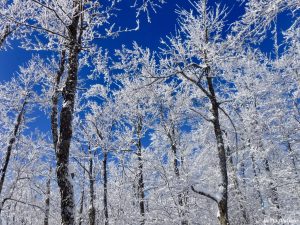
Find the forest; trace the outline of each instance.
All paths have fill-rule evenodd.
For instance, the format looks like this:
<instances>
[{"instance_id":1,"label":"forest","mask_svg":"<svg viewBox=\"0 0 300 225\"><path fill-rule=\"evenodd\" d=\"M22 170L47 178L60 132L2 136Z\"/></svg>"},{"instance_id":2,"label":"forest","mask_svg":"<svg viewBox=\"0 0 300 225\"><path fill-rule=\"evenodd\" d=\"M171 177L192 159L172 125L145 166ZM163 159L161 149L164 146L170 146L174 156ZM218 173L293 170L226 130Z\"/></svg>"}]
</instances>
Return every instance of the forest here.
<instances>
[{"instance_id":1,"label":"forest","mask_svg":"<svg viewBox=\"0 0 300 225\"><path fill-rule=\"evenodd\" d=\"M32 0L0 0L0 216L0 225L212 225L300 225L300 0ZM140 32L148 28L148 35Z\"/></svg>"}]
</instances>

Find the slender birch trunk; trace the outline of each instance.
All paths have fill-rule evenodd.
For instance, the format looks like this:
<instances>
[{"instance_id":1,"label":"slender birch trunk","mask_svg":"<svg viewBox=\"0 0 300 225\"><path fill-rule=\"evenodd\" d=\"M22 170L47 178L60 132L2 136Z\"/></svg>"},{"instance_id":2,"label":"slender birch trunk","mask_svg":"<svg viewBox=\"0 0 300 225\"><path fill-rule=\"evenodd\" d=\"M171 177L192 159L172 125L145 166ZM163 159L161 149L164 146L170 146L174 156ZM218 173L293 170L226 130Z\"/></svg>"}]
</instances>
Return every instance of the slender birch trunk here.
<instances>
[{"instance_id":1,"label":"slender birch trunk","mask_svg":"<svg viewBox=\"0 0 300 225\"><path fill-rule=\"evenodd\" d=\"M49 219L50 207L50 203L51 187L51 178L52 168L50 165L49 171L49 175L46 185L46 193L45 206L45 210L44 225L49 225Z\"/></svg>"},{"instance_id":2,"label":"slender birch trunk","mask_svg":"<svg viewBox=\"0 0 300 225\"><path fill-rule=\"evenodd\" d=\"M13 133L9 141L9 143L7 147L5 158L1 169L0 170L0 196L2 193L3 187L6 175L7 170L10 160L12 152L12 149L17 137L17 135L19 132L22 121L22 119L25 113L25 109L28 102L27 101L27 97L29 96L26 96L22 103L21 110L20 109L14 128Z\"/></svg>"}]
</instances>

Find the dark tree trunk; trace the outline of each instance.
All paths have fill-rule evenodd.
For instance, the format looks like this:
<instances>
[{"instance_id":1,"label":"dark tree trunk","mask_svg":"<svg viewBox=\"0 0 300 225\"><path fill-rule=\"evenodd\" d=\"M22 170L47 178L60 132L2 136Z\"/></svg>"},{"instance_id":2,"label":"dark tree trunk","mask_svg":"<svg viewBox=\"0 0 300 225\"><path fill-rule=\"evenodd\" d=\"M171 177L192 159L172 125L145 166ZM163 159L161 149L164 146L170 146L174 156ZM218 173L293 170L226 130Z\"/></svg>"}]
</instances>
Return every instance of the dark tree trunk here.
<instances>
[{"instance_id":1,"label":"dark tree trunk","mask_svg":"<svg viewBox=\"0 0 300 225\"><path fill-rule=\"evenodd\" d=\"M51 128L53 143L55 151L55 153L57 149L58 135L58 102L60 93L59 89L60 81L65 69L65 60L66 62L65 55L66 53L64 49L61 53L60 65L59 66L56 76L55 80L53 93L52 97L51 118Z\"/></svg>"},{"instance_id":2,"label":"dark tree trunk","mask_svg":"<svg viewBox=\"0 0 300 225\"><path fill-rule=\"evenodd\" d=\"M104 178L103 185L103 195L104 213L105 220L104 224L107 225L109 224L108 204L108 199L107 186L108 182L107 177L107 162L108 154L106 150L104 150L103 155L103 180Z\"/></svg>"},{"instance_id":3,"label":"dark tree trunk","mask_svg":"<svg viewBox=\"0 0 300 225\"><path fill-rule=\"evenodd\" d=\"M2 47L4 43L7 38L13 31L9 25L7 25L4 30L0 37L0 50L1 48Z\"/></svg>"},{"instance_id":4,"label":"dark tree trunk","mask_svg":"<svg viewBox=\"0 0 300 225\"><path fill-rule=\"evenodd\" d=\"M94 200L95 196L94 191L94 183L93 166L93 160L91 151L89 151L90 156L89 161L89 180L90 198L89 215L89 224L91 225L95 225L95 213ZM107 214L108 216L108 213Z\"/></svg>"},{"instance_id":5,"label":"dark tree trunk","mask_svg":"<svg viewBox=\"0 0 300 225\"><path fill-rule=\"evenodd\" d=\"M177 146L175 142L175 129L173 125L172 126L171 133L168 133L168 137L170 142L174 158L173 163L174 173L178 180L180 179L180 175L179 166L180 163L178 159L177 152ZM184 210L185 205L185 201L183 193L179 193L177 197L178 197L178 203L180 207L180 215L178 215L182 218L181 223L181 225L188 225L188 221L184 218L185 216L185 208Z\"/></svg>"},{"instance_id":6,"label":"dark tree trunk","mask_svg":"<svg viewBox=\"0 0 300 225\"><path fill-rule=\"evenodd\" d=\"M50 206L50 202L51 186L51 178L52 168L50 165L49 171L49 175L46 185L46 193L45 206L45 210L44 225L49 225L49 218Z\"/></svg>"},{"instance_id":7,"label":"dark tree trunk","mask_svg":"<svg viewBox=\"0 0 300 225\"><path fill-rule=\"evenodd\" d=\"M273 181L272 176L268 159L264 159L264 163L265 169L268 174L268 175L271 180L269 183L269 187L271 194L271 201L275 206L277 210L276 215L277 219L279 220L281 219L280 208L279 202L278 195L277 187L275 187Z\"/></svg>"},{"instance_id":8,"label":"dark tree trunk","mask_svg":"<svg viewBox=\"0 0 300 225\"><path fill-rule=\"evenodd\" d=\"M70 52L69 64L70 66L66 83L63 93L64 101L60 116L60 133L56 157L57 157L57 176L58 184L60 189L61 197L61 207L62 225L73 225L75 221L74 212L73 186L71 182L71 178L68 167L69 163L69 154L70 146L72 135L72 123L76 91L77 81L78 57L78 53L75 49Z\"/></svg>"},{"instance_id":9,"label":"dark tree trunk","mask_svg":"<svg viewBox=\"0 0 300 225\"><path fill-rule=\"evenodd\" d=\"M85 188L84 185L85 187L84 182L82 186L81 196L80 203L79 214L78 225L82 225L83 221L83 216L84 200L85 195L84 188Z\"/></svg>"},{"instance_id":10,"label":"dark tree trunk","mask_svg":"<svg viewBox=\"0 0 300 225\"><path fill-rule=\"evenodd\" d=\"M62 93L63 97L63 104L60 115L60 128L56 154L57 164L57 177L58 185L60 190L61 198L61 209L62 225L75 225L75 213L74 192L71 178L68 167L69 163L69 155L70 147L72 136L73 129L72 128L72 124L74 109L78 76L78 57L80 50L80 40L77 39L79 28L79 19L82 14L80 13L82 9L79 1L73 1L73 8L76 9L74 15L72 19L72 23L68 27L68 35L70 40L68 44L68 51L69 55L68 60L68 73L66 81L65 86Z\"/></svg>"},{"instance_id":11,"label":"dark tree trunk","mask_svg":"<svg viewBox=\"0 0 300 225\"><path fill-rule=\"evenodd\" d=\"M0 171L1 176L0 181L0 196L2 193L3 186L5 179L7 170L11 155L13 146L16 140L22 121L22 119L25 113L25 109L27 102L27 96L26 96L23 102L20 112L19 112L12 136L9 141L6 152L5 159L3 163L2 167Z\"/></svg>"},{"instance_id":12,"label":"dark tree trunk","mask_svg":"<svg viewBox=\"0 0 300 225\"><path fill-rule=\"evenodd\" d=\"M221 185L222 191L221 193L222 197L218 205L220 215L219 220L221 225L229 225L228 214L228 178L227 171L226 154L222 132L219 119L219 106L216 97L212 79L209 74L210 73L210 69L211 68L207 67L205 73L206 71L206 76L209 92L210 93L209 98L211 103L212 109L212 113L213 117L212 122L214 127L214 131L217 143L218 156L219 160L219 165L221 172L221 180L222 178Z\"/></svg>"},{"instance_id":13,"label":"dark tree trunk","mask_svg":"<svg viewBox=\"0 0 300 225\"><path fill-rule=\"evenodd\" d=\"M140 223L142 225L146 224L145 223L145 199L144 186L143 167L142 148L141 138L142 126L142 120L140 117L139 119L136 130L138 139L137 142L137 148L138 166L138 196L139 202L140 214L142 219Z\"/></svg>"}]
</instances>

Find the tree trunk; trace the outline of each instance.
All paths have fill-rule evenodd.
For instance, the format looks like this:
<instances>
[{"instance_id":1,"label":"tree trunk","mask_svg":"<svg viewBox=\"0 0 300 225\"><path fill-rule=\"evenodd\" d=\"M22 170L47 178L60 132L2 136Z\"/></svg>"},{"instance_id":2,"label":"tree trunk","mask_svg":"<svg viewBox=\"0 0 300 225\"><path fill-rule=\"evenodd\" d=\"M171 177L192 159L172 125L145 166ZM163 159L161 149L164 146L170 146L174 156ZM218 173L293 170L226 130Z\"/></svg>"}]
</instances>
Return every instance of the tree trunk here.
<instances>
[{"instance_id":1,"label":"tree trunk","mask_svg":"<svg viewBox=\"0 0 300 225\"><path fill-rule=\"evenodd\" d=\"M220 216L219 219L221 225L229 225L228 214L228 177L227 173L226 154L222 132L219 119L219 106L216 98L215 91L213 85L212 79L209 75L210 71L210 67L207 67L205 73L206 71L206 75L208 87L210 94L210 96L209 96L212 108L213 119L212 122L214 127L214 131L217 143L218 156L219 160L219 165L221 172L221 193L222 197L219 203L218 204Z\"/></svg>"},{"instance_id":2,"label":"tree trunk","mask_svg":"<svg viewBox=\"0 0 300 225\"><path fill-rule=\"evenodd\" d=\"M60 64L56 75L53 93L51 100L52 100L51 115L51 129L53 142L55 153L57 149L58 135L58 108L59 90L60 81L65 69L65 60L66 62L65 55L66 53L64 49L61 53L61 55Z\"/></svg>"},{"instance_id":3,"label":"tree trunk","mask_svg":"<svg viewBox=\"0 0 300 225\"><path fill-rule=\"evenodd\" d=\"M145 200L144 185L143 168L142 149L141 137L142 127L142 120L140 117L137 126L137 135L138 139L137 146L138 167L138 192L139 202L140 214L142 219L140 223L142 225L146 224L145 223Z\"/></svg>"},{"instance_id":4,"label":"tree trunk","mask_svg":"<svg viewBox=\"0 0 300 225\"><path fill-rule=\"evenodd\" d=\"M267 158L263 158L263 166L270 180L269 184L268 185L270 191L271 197L270 195L271 201L275 206L276 208L276 216L278 220L282 219L279 211L280 207L279 205L277 188L274 186L272 174L270 169L269 162ZM264 144L263 143L262 139L263 135L259 133L261 129L258 125L259 125L259 122L255 119L254 118L255 130L259 135L258 144L258 148L264 151L265 152ZM255 100L254 104L255 108L255 113L257 116L257 103Z\"/></svg>"},{"instance_id":5,"label":"tree trunk","mask_svg":"<svg viewBox=\"0 0 300 225\"><path fill-rule=\"evenodd\" d=\"M90 198L89 215L89 224L91 225L95 225L95 215L94 198L95 196L94 191L94 183L93 166L93 160L91 151L89 150L90 157L89 160L89 180L90 194Z\"/></svg>"},{"instance_id":6,"label":"tree trunk","mask_svg":"<svg viewBox=\"0 0 300 225\"><path fill-rule=\"evenodd\" d=\"M2 47L4 43L7 38L13 31L9 25L6 25L4 30L0 37L0 50L1 48Z\"/></svg>"},{"instance_id":7,"label":"tree trunk","mask_svg":"<svg viewBox=\"0 0 300 225\"><path fill-rule=\"evenodd\" d=\"M228 146L227 148L227 154L229 159L230 167L232 170L233 178L233 182L234 188L236 192L238 200L239 208L242 214L242 218L243 218L241 225L244 224L246 225L250 223L250 221L244 205L243 203L246 202L245 196L242 193L240 189L240 188L237 176L237 172L234 164L233 161L231 149Z\"/></svg>"},{"instance_id":8,"label":"tree trunk","mask_svg":"<svg viewBox=\"0 0 300 225\"><path fill-rule=\"evenodd\" d=\"M108 206L108 201L107 184L108 183L107 176L107 162L108 154L106 150L104 150L103 157L103 180L104 178L103 187L104 190L103 195L104 213L105 219L105 223L103 224L108 225L109 223Z\"/></svg>"},{"instance_id":9,"label":"tree trunk","mask_svg":"<svg viewBox=\"0 0 300 225\"><path fill-rule=\"evenodd\" d=\"M12 148L16 140L22 121L23 116L25 113L25 109L27 102L27 96L26 96L23 102L20 112L19 112L12 136L9 141L8 147L7 147L5 159L2 167L0 171L1 176L0 181L0 196L1 196L7 170L11 155L12 151ZM2 209L2 206L1 207Z\"/></svg>"},{"instance_id":10,"label":"tree trunk","mask_svg":"<svg viewBox=\"0 0 300 225\"><path fill-rule=\"evenodd\" d=\"M61 197L61 207L62 225L73 225L75 221L74 212L73 185L72 185L68 167L69 163L69 154L70 146L72 135L72 123L74 107L75 99L76 87L77 83L78 53L71 51L69 61L70 66L65 88L63 93L64 97L64 103L61 111L60 118L60 133L57 152L56 156L57 158L57 176L58 184L60 189Z\"/></svg>"},{"instance_id":11,"label":"tree trunk","mask_svg":"<svg viewBox=\"0 0 300 225\"><path fill-rule=\"evenodd\" d=\"M271 200L272 204L274 204L276 208L276 216L279 221L281 219L280 208L279 202L278 195L277 187L275 187L272 178L272 176L268 159L264 159L264 163L265 169L268 175L271 180L269 183L269 187L271 194Z\"/></svg>"},{"instance_id":12,"label":"tree trunk","mask_svg":"<svg viewBox=\"0 0 300 225\"><path fill-rule=\"evenodd\" d=\"M257 188L256 186L258 197L260 202L261 210L261 211L263 215L267 214L265 212L265 206L262 195L260 189L260 184L258 179L258 175L257 172L255 159L253 153L251 156L252 165L252 169L254 174L254 183L255 181Z\"/></svg>"},{"instance_id":13,"label":"tree trunk","mask_svg":"<svg viewBox=\"0 0 300 225\"><path fill-rule=\"evenodd\" d=\"M297 158L296 155L291 146L290 142L287 143L288 146L289 156L291 160L293 167L293 168L297 181L298 185L300 183L300 179L299 175L296 160L297 162Z\"/></svg>"},{"instance_id":14,"label":"tree trunk","mask_svg":"<svg viewBox=\"0 0 300 225\"><path fill-rule=\"evenodd\" d=\"M45 210L44 225L49 225L49 218L50 206L50 202L51 186L51 178L52 168L50 165L49 171L49 175L46 185L46 193L45 206Z\"/></svg>"},{"instance_id":15,"label":"tree trunk","mask_svg":"<svg viewBox=\"0 0 300 225\"><path fill-rule=\"evenodd\" d=\"M84 189L85 187L84 182L83 182L81 194L80 204L79 213L78 225L82 225L83 221L83 217L82 217L84 205L84 198L85 194Z\"/></svg>"},{"instance_id":16,"label":"tree trunk","mask_svg":"<svg viewBox=\"0 0 300 225\"><path fill-rule=\"evenodd\" d=\"M60 190L61 198L61 209L62 225L75 225L75 212L74 193L71 176L70 176L68 167L69 163L69 155L70 147L72 136L72 123L73 117L77 83L78 75L78 57L80 50L80 40L77 40L78 31L79 27L79 20L81 7L79 1L73 1L73 7L75 10L75 14L72 19L72 23L68 27L68 35L70 39L68 47L69 52L68 65L68 74L63 92L63 104L60 115L60 131L57 146L56 158L57 160L57 177L58 185Z\"/></svg>"},{"instance_id":17,"label":"tree trunk","mask_svg":"<svg viewBox=\"0 0 300 225\"><path fill-rule=\"evenodd\" d=\"M171 133L168 133L168 137L170 142L174 158L173 163L174 173L178 180L180 180L179 163L179 162L177 154L177 148L176 144L174 140L175 136L175 129L173 125L172 124L172 128ZM178 215L182 218L181 221L181 225L188 225L188 221L184 218L185 216L185 211L184 206L185 208L184 201L184 197L183 193L179 193L177 197L178 197L178 203L180 207L180 215Z\"/></svg>"}]
</instances>

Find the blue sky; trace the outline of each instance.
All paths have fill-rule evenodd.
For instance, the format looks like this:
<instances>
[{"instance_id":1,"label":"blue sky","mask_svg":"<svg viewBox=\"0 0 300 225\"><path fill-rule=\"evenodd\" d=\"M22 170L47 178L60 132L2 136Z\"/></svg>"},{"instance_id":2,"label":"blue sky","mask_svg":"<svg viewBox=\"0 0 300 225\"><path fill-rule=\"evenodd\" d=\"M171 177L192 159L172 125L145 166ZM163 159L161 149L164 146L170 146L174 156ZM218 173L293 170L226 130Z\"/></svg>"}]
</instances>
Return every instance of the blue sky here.
<instances>
[{"instance_id":1,"label":"blue sky","mask_svg":"<svg viewBox=\"0 0 300 225\"><path fill-rule=\"evenodd\" d=\"M174 32L176 27L177 14L174 11L180 7L183 8L192 8L188 0L167 0L167 3L163 5L160 9L158 9L156 14L151 10L151 23L148 23L145 14L142 15L140 19L140 29L134 32L122 33L119 37L112 39L103 39L95 41L99 46L107 49L112 53L124 44L128 47L132 46L133 40L144 47L148 47L153 50L157 50L160 44L160 39ZM18 48L18 43L11 41L13 48L6 51L0 51L0 82L8 80L17 70L19 65L23 65L30 59L33 54L40 54L44 57L50 56L50 51L30 52ZM226 5L229 11L227 22L229 24L235 21L243 14L244 10L240 2L233 0L222 0L218 1L208 0L209 5L213 5L216 3L221 3L221 5ZM128 2L132 0L125 0L120 7L121 9L124 5L126 9L118 12L120 16L115 18L116 24L120 24L121 26L130 28L135 26L135 11L128 6ZM42 116L35 121L32 125L45 131L50 129L50 123ZM278 21L280 29L286 29L291 24L289 17L285 15L280 15ZM272 51L273 42L268 38L260 47L263 51L268 52ZM79 77L85 77L87 69L80 72Z\"/></svg>"},{"instance_id":2,"label":"blue sky","mask_svg":"<svg viewBox=\"0 0 300 225\"><path fill-rule=\"evenodd\" d=\"M160 9L158 9L156 14L151 10L151 23L147 22L145 13L140 17L140 30L135 32L123 33L118 37L114 39L104 39L95 41L98 45L108 49L112 52L116 49L121 47L123 43L130 48L133 41L136 41L138 44L151 49L157 49L161 38L169 34L174 33L176 26L176 21L177 17L174 12L178 7L189 8L191 7L188 0L167 0L167 3L163 5ZM32 55L37 53L46 56L50 54L46 52L27 52L19 48L17 42L11 41L13 48L6 51L0 51L0 81L8 80L17 69L19 65L23 65L30 59ZM125 0L122 4L127 6L125 10L119 12L119 16L115 20L122 26L126 26L130 28L135 26L135 13L133 9L128 8L128 4L129 0ZM230 0L214 1L210 0L208 4L213 4L216 2L227 5L231 12L228 18L228 22L234 21L242 12L241 8L235 0Z\"/></svg>"}]
</instances>

